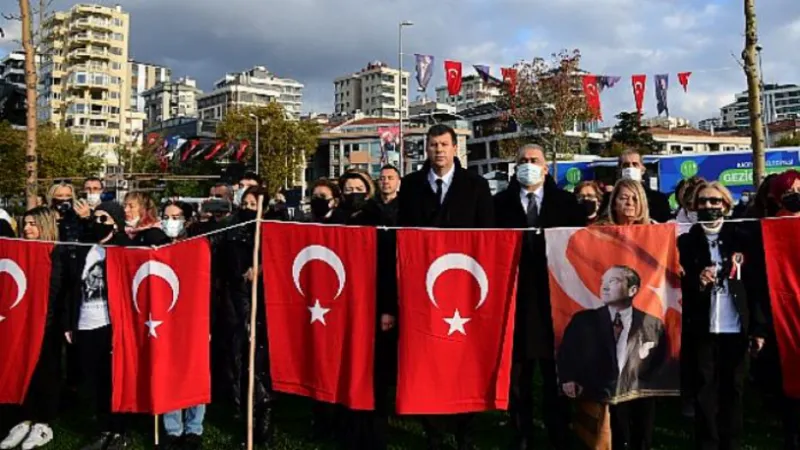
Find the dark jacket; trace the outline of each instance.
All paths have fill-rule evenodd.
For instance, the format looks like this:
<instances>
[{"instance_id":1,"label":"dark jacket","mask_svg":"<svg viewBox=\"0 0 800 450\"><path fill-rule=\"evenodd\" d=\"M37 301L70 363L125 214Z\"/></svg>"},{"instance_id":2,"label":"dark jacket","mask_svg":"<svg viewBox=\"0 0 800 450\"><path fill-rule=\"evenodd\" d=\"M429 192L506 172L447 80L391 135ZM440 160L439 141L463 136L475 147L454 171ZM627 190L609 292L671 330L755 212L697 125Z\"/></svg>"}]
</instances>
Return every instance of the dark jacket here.
<instances>
[{"instance_id":1,"label":"dark jacket","mask_svg":"<svg viewBox=\"0 0 800 450\"><path fill-rule=\"evenodd\" d=\"M131 239L133 246L140 246L145 247L166 245L172 242L171 240L160 227L150 227L136 232Z\"/></svg>"},{"instance_id":2,"label":"dark jacket","mask_svg":"<svg viewBox=\"0 0 800 450\"><path fill-rule=\"evenodd\" d=\"M650 218L655 221L661 223L666 223L673 217L667 196L659 191L651 190L646 183L644 186L645 193L648 201Z\"/></svg>"},{"instance_id":3,"label":"dark jacket","mask_svg":"<svg viewBox=\"0 0 800 450\"><path fill-rule=\"evenodd\" d=\"M551 311L545 237L543 232L526 232L520 259L518 283L514 345L514 359L553 358L554 351L553 325ZM586 221L584 210L578 203L574 195L558 188L554 180L548 175L544 185L544 192L538 221L541 228L584 226ZM515 177L510 183L507 189L495 195L494 200L495 220L497 228L528 228L527 217L522 205L520 197L521 187Z\"/></svg>"},{"instance_id":4,"label":"dark jacket","mask_svg":"<svg viewBox=\"0 0 800 450\"><path fill-rule=\"evenodd\" d=\"M722 272L727 277L728 289L740 318L741 329L745 335L766 336L766 322L763 303L769 301L766 285L761 279L762 275L758 262L758 248L761 241L746 224L724 223L719 235L718 243L723 261ZM709 287L704 289L700 287L700 274L705 268L713 265L707 239L701 224L696 224L686 233L679 238L679 245L681 264L685 272L682 281L683 328L688 336L704 336L709 335L711 299L713 289ZM731 274L734 267L733 255L737 253L742 253L744 262L741 266L741 280Z\"/></svg>"},{"instance_id":5,"label":"dark jacket","mask_svg":"<svg viewBox=\"0 0 800 450\"><path fill-rule=\"evenodd\" d=\"M456 159L453 179L441 206L428 180L430 165L427 161L420 170L409 174L404 177L401 184L402 188L398 195L398 225L406 227L461 228L491 228L494 224L494 207L488 181L482 177L461 167Z\"/></svg>"},{"instance_id":6,"label":"dark jacket","mask_svg":"<svg viewBox=\"0 0 800 450\"><path fill-rule=\"evenodd\" d=\"M399 204L398 197L385 204L380 198L372 198L366 204L359 215L355 220L359 224L378 226L395 226L397 223Z\"/></svg>"},{"instance_id":7,"label":"dark jacket","mask_svg":"<svg viewBox=\"0 0 800 450\"><path fill-rule=\"evenodd\" d=\"M0 219L0 237L12 238L16 236L15 235L13 227L6 221L2 219Z\"/></svg>"},{"instance_id":8,"label":"dark jacket","mask_svg":"<svg viewBox=\"0 0 800 450\"><path fill-rule=\"evenodd\" d=\"M663 389L657 376L663 368L669 351L667 338L663 323L655 317L649 315L633 307L631 327L628 336L628 357L620 373L611 315L606 305L600 308L580 311L573 316L566 329L557 356L557 368L560 384L575 382L583 388L579 397L594 401L605 401L612 397L638 391Z\"/></svg>"}]
</instances>

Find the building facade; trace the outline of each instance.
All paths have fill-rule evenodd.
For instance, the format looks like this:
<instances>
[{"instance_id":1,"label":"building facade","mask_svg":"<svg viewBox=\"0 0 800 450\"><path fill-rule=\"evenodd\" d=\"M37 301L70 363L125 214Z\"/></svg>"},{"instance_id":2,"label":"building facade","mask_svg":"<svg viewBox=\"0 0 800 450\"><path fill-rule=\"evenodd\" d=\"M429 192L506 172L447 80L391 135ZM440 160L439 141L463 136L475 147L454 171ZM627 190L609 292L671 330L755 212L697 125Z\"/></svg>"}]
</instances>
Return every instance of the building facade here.
<instances>
[{"instance_id":1,"label":"building facade","mask_svg":"<svg viewBox=\"0 0 800 450\"><path fill-rule=\"evenodd\" d=\"M126 117L130 108L128 49L129 45L129 16L120 6L110 7L97 5L77 4L67 11L55 12L46 18L43 25L44 35L41 52L42 56L40 71L39 119L71 131L88 143L89 151L108 158L112 154L111 149L118 144L126 144L128 122Z\"/></svg>"},{"instance_id":2,"label":"building facade","mask_svg":"<svg viewBox=\"0 0 800 450\"><path fill-rule=\"evenodd\" d=\"M439 103L455 106L457 112L469 109L484 104L493 103L499 100L501 96L501 91L499 87L485 83L481 77L477 75L470 75L462 78L462 87L461 92L457 95L451 96L448 91L447 86L440 86L436 88L436 98Z\"/></svg>"},{"instance_id":3,"label":"building facade","mask_svg":"<svg viewBox=\"0 0 800 450\"><path fill-rule=\"evenodd\" d=\"M767 84L762 91L764 121L768 123L790 119L800 118L800 86L792 84L781 85L775 84ZM721 113L724 128L734 128L745 129L750 127L747 90L736 94L734 102L721 108Z\"/></svg>"},{"instance_id":4,"label":"building facade","mask_svg":"<svg viewBox=\"0 0 800 450\"><path fill-rule=\"evenodd\" d=\"M671 129L655 127L648 130L652 135L655 142L660 145L659 154L680 154L690 152L717 152L750 150L751 141L749 136L744 136L733 133L719 133L712 131L707 131L691 128L679 128Z\"/></svg>"},{"instance_id":5,"label":"building facade","mask_svg":"<svg viewBox=\"0 0 800 450\"><path fill-rule=\"evenodd\" d=\"M138 62L132 60L128 62L130 77L130 107L131 111L145 113L145 101L143 93L160 83L168 82L171 78L171 70L165 67L153 64Z\"/></svg>"},{"instance_id":6,"label":"building facade","mask_svg":"<svg viewBox=\"0 0 800 450\"><path fill-rule=\"evenodd\" d=\"M703 119L698 122L698 129L711 132L711 131L718 130L723 128L723 117L713 117L711 118Z\"/></svg>"},{"instance_id":7,"label":"building facade","mask_svg":"<svg viewBox=\"0 0 800 450\"><path fill-rule=\"evenodd\" d=\"M674 128L682 128L691 127L691 122L689 119L673 116L658 116L656 117L646 118L641 121L642 125L649 127L658 127L671 129Z\"/></svg>"},{"instance_id":8,"label":"building facade","mask_svg":"<svg viewBox=\"0 0 800 450\"><path fill-rule=\"evenodd\" d=\"M10 53L0 60L0 80L20 88L25 88L25 72L24 68L25 60L25 55L23 51L19 50Z\"/></svg>"},{"instance_id":9,"label":"building facade","mask_svg":"<svg viewBox=\"0 0 800 450\"><path fill-rule=\"evenodd\" d=\"M144 111L146 123L152 124L178 117L198 117L197 98L203 93L196 85L196 81L188 77L172 82L168 81L160 83L141 93L145 103Z\"/></svg>"},{"instance_id":10,"label":"building facade","mask_svg":"<svg viewBox=\"0 0 800 450\"><path fill-rule=\"evenodd\" d=\"M399 119L398 110L402 111L402 117L408 117L408 100L409 72L403 70L402 75L400 98L398 98L398 76L399 70L391 68L383 62L376 61L369 64L359 72L336 78L334 82L334 114L340 116L353 116L359 112L368 117Z\"/></svg>"},{"instance_id":11,"label":"building facade","mask_svg":"<svg viewBox=\"0 0 800 450\"><path fill-rule=\"evenodd\" d=\"M296 120L300 118L302 106L302 98L303 84L291 79L278 77L262 66L256 66L250 70L238 73L229 73L215 83L213 91L201 95L197 98L199 118L210 120L222 120L226 114L228 110L251 106L265 106L270 103L275 102L281 104L289 117Z\"/></svg>"}]
</instances>

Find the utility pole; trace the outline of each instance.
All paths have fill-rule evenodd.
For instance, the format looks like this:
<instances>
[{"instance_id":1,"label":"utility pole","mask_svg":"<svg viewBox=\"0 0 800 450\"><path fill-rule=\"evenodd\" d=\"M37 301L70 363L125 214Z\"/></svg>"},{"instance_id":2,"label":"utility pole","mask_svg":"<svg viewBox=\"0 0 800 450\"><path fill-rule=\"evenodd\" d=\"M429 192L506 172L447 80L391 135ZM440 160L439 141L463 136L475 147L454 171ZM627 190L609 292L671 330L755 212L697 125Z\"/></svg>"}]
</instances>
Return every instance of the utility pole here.
<instances>
[{"instance_id":1,"label":"utility pole","mask_svg":"<svg viewBox=\"0 0 800 450\"><path fill-rule=\"evenodd\" d=\"M398 65L397 88L398 117L399 125L398 130L399 146L399 171L401 176L405 175L404 146L403 113L403 104L404 96L402 95L403 79L403 42L402 38L403 32L403 28L414 24L409 21L402 21L398 27Z\"/></svg>"},{"instance_id":2,"label":"utility pole","mask_svg":"<svg viewBox=\"0 0 800 450\"><path fill-rule=\"evenodd\" d=\"M26 156L25 163L26 179L25 188L26 204L28 209L35 208L37 201L38 180L37 165L37 88L36 53L32 25L32 18L29 0L19 0L22 26L22 42L25 55L26 113Z\"/></svg>"},{"instance_id":3,"label":"utility pole","mask_svg":"<svg viewBox=\"0 0 800 450\"><path fill-rule=\"evenodd\" d=\"M750 122L753 168L753 184L757 189L765 175L765 146L762 113L760 76L758 67L757 54L758 39L757 30L757 22L755 6L755 0L744 0L744 9L746 26L745 33L745 47L743 52L744 66L748 87L748 101Z\"/></svg>"}]
</instances>

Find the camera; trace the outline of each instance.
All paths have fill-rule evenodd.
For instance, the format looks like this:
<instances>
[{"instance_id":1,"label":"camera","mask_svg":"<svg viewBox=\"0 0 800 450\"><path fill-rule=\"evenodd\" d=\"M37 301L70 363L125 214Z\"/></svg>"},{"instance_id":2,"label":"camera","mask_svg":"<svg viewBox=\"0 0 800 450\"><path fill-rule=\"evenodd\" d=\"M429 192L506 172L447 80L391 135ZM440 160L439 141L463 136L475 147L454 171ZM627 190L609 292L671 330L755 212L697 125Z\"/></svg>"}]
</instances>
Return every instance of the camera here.
<instances>
[{"instance_id":1,"label":"camera","mask_svg":"<svg viewBox=\"0 0 800 450\"><path fill-rule=\"evenodd\" d=\"M73 207L71 202L69 201L62 201L64 202L59 202L54 205L54 209L62 216L68 213L72 210Z\"/></svg>"}]
</instances>

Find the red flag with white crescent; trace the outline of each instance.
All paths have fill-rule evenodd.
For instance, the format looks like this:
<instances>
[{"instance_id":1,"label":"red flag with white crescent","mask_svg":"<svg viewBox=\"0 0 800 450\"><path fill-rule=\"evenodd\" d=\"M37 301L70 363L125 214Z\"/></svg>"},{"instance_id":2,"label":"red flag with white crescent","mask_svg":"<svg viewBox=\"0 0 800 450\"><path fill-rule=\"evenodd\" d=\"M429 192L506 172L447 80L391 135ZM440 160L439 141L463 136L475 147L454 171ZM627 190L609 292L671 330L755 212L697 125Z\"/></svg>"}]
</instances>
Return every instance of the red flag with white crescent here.
<instances>
[{"instance_id":1,"label":"red flag with white crescent","mask_svg":"<svg viewBox=\"0 0 800 450\"><path fill-rule=\"evenodd\" d=\"M397 245L399 300L399 325L397 412L401 414L449 414L504 409L508 406L518 264L523 233L516 231L494 230L477 232L403 229L397 231Z\"/></svg>"},{"instance_id":2,"label":"red flag with white crescent","mask_svg":"<svg viewBox=\"0 0 800 450\"><path fill-rule=\"evenodd\" d=\"M211 150L204 158L206 160L210 160L214 158L221 150L225 145L225 141L217 141L217 142Z\"/></svg>"},{"instance_id":3,"label":"red flag with white crescent","mask_svg":"<svg viewBox=\"0 0 800 450\"><path fill-rule=\"evenodd\" d=\"M262 249L267 328L270 352L270 369L272 385L276 391L309 397L324 402L341 404L356 410L372 410L374 406L373 377L376 312L376 288L377 240L376 229L369 227L339 227L269 222L263 225Z\"/></svg>"},{"instance_id":4,"label":"red flag with white crescent","mask_svg":"<svg viewBox=\"0 0 800 450\"><path fill-rule=\"evenodd\" d=\"M595 120L602 120L601 102L598 88L597 77L594 75L584 75L582 78L583 90L589 109L592 113Z\"/></svg>"},{"instance_id":5,"label":"red flag with white crescent","mask_svg":"<svg viewBox=\"0 0 800 450\"><path fill-rule=\"evenodd\" d=\"M689 91L688 90L688 86L690 77L692 74L692 72L680 72L682 73L678 73L678 79L685 92Z\"/></svg>"},{"instance_id":6,"label":"red flag with white crescent","mask_svg":"<svg viewBox=\"0 0 800 450\"><path fill-rule=\"evenodd\" d=\"M645 93L646 85L646 75L632 75L632 84L635 100L637 110L640 116L642 114L643 106L643 102Z\"/></svg>"},{"instance_id":7,"label":"red flag with white crescent","mask_svg":"<svg viewBox=\"0 0 800 450\"><path fill-rule=\"evenodd\" d=\"M181 157L181 161L186 161L189 156L195 148L199 145L200 141L199 139L193 139L189 141L189 144L183 152Z\"/></svg>"},{"instance_id":8,"label":"red flag with white crescent","mask_svg":"<svg viewBox=\"0 0 800 450\"><path fill-rule=\"evenodd\" d=\"M445 60L444 63L447 82L448 92L451 96L457 95L460 93L462 85L462 63L457 61Z\"/></svg>"},{"instance_id":9,"label":"red flag with white crescent","mask_svg":"<svg viewBox=\"0 0 800 450\"><path fill-rule=\"evenodd\" d=\"M128 249L120 247L108 247L106 265L110 316L113 336L112 373L112 411L138 413L161 414L207 403L211 401L209 344L210 332L210 276L211 254L207 239L193 239L158 249Z\"/></svg>"},{"instance_id":10,"label":"red flag with white crescent","mask_svg":"<svg viewBox=\"0 0 800 450\"><path fill-rule=\"evenodd\" d=\"M0 239L0 355L0 403L22 404L24 400L39 357L44 336L50 295L51 255L54 248L53 244L9 239Z\"/></svg>"},{"instance_id":11,"label":"red flag with white crescent","mask_svg":"<svg viewBox=\"0 0 800 450\"><path fill-rule=\"evenodd\" d=\"M501 71L504 83L506 83L509 94L512 98L516 95L517 83L517 69L513 68L501 68Z\"/></svg>"},{"instance_id":12,"label":"red flag with white crescent","mask_svg":"<svg viewBox=\"0 0 800 450\"><path fill-rule=\"evenodd\" d=\"M240 141L237 152L236 151L235 157L237 161L241 161L246 151L250 144L250 140L245 139L241 141Z\"/></svg>"}]
</instances>

